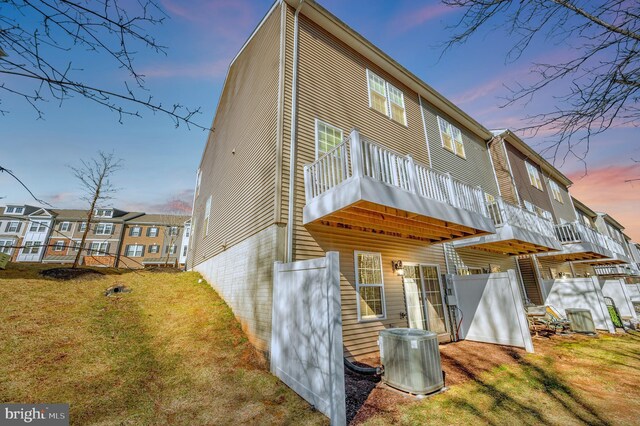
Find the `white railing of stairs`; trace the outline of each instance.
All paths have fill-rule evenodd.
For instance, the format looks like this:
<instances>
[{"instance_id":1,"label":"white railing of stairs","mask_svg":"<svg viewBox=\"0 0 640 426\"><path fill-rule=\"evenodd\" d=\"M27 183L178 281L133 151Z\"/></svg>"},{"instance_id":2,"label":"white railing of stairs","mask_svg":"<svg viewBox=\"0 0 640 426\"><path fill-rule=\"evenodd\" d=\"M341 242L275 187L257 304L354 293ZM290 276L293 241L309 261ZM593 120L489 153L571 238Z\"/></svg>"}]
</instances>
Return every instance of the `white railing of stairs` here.
<instances>
[{"instance_id":1,"label":"white railing of stairs","mask_svg":"<svg viewBox=\"0 0 640 426\"><path fill-rule=\"evenodd\" d=\"M488 209L491 217L497 227L507 224L536 232L547 237L555 239L554 227L552 222L518 206L506 202L501 198L496 198L496 200L488 204Z\"/></svg>"},{"instance_id":2,"label":"white railing of stairs","mask_svg":"<svg viewBox=\"0 0 640 426\"><path fill-rule=\"evenodd\" d=\"M606 249L608 246L604 236L598 232L578 222L573 222L569 223L555 225L555 230L556 236L560 242L564 244L571 243L589 242Z\"/></svg>"},{"instance_id":3,"label":"white railing of stairs","mask_svg":"<svg viewBox=\"0 0 640 426\"><path fill-rule=\"evenodd\" d=\"M414 161L411 156L400 154L362 136L357 130L353 130L346 140L310 164L304 166L305 191L307 203L352 177L368 177L383 183L426 198L437 200L455 207L468 210L480 214L485 217L490 217L484 197L484 191L479 187L475 187L457 180L447 173L441 173Z\"/></svg>"}]
</instances>

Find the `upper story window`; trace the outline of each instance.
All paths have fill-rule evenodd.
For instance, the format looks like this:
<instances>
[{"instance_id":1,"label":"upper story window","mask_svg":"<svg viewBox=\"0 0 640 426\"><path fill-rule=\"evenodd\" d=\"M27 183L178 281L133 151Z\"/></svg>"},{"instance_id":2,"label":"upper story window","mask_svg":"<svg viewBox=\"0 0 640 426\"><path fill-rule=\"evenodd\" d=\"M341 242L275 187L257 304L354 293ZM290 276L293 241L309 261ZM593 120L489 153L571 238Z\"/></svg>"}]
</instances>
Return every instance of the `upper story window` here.
<instances>
[{"instance_id":1,"label":"upper story window","mask_svg":"<svg viewBox=\"0 0 640 426\"><path fill-rule=\"evenodd\" d=\"M37 221L33 221L35 222L32 222L30 227L29 230L31 232L44 232L46 229L46 222Z\"/></svg>"},{"instance_id":2,"label":"upper story window","mask_svg":"<svg viewBox=\"0 0 640 426\"><path fill-rule=\"evenodd\" d=\"M0 253L11 254L13 245L13 241L11 240L0 240Z\"/></svg>"},{"instance_id":3,"label":"upper story window","mask_svg":"<svg viewBox=\"0 0 640 426\"><path fill-rule=\"evenodd\" d=\"M113 210L109 209L96 209L94 213L94 216L99 217L113 217Z\"/></svg>"},{"instance_id":4,"label":"upper story window","mask_svg":"<svg viewBox=\"0 0 640 426\"><path fill-rule=\"evenodd\" d=\"M154 227L156 226L152 227L149 227L147 230L147 236L150 237L157 237L158 235L158 227Z\"/></svg>"},{"instance_id":5,"label":"upper story window","mask_svg":"<svg viewBox=\"0 0 640 426\"><path fill-rule=\"evenodd\" d=\"M205 210L204 225L203 223L204 230L204 234L205 238L208 235L209 221L211 209L212 196L209 196L206 202Z\"/></svg>"},{"instance_id":6,"label":"upper story window","mask_svg":"<svg viewBox=\"0 0 640 426\"><path fill-rule=\"evenodd\" d=\"M5 228L5 232L10 232L12 233L17 232L20 230L21 226L21 222L17 221L8 221Z\"/></svg>"},{"instance_id":7,"label":"upper story window","mask_svg":"<svg viewBox=\"0 0 640 426\"><path fill-rule=\"evenodd\" d=\"M168 232L169 236L177 236L179 233L179 228L176 226L171 226L168 228Z\"/></svg>"},{"instance_id":8,"label":"upper story window","mask_svg":"<svg viewBox=\"0 0 640 426\"><path fill-rule=\"evenodd\" d=\"M139 226L135 226L130 228L129 236L135 237L139 237L141 234L142 228Z\"/></svg>"},{"instance_id":9,"label":"upper story window","mask_svg":"<svg viewBox=\"0 0 640 426\"><path fill-rule=\"evenodd\" d=\"M406 116L406 112L403 92L369 70L367 70L367 75L369 94L369 104L370 108L374 109L389 117L393 120L403 125L407 126Z\"/></svg>"},{"instance_id":10,"label":"upper story window","mask_svg":"<svg viewBox=\"0 0 640 426\"><path fill-rule=\"evenodd\" d=\"M525 208L529 211L536 214L541 217L550 221L554 221L551 213L526 200L524 200Z\"/></svg>"},{"instance_id":11,"label":"upper story window","mask_svg":"<svg viewBox=\"0 0 640 426\"><path fill-rule=\"evenodd\" d=\"M67 221L60 223L59 230L63 232L65 232L70 231L71 227L71 223Z\"/></svg>"},{"instance_id":12,"label":"upper story window","mask_svg":"<svg viewBox=\"0 0 640 426\"><path fill-rule=\"evenodd\" d=\"M85 231L87 227L87 223L85 222L81 222L78 226L78 232L83 232Z\"/></svg>"},{"instance_id":13,"label":"upper story window","mask_svg":"<svg viewBox=\"0 0 640 426\"><path fill-rule=\"evenodd\" d=\"M113 233L114 225L111 223L98 223L95 228L94 233L96 235L110 235Z\"/></svg>"},{"instance_id":14,"label":"upper story window","mask_svg":"<svg viewBox=\"0 0 640 426\"><path fill-rule=\"evenodd\" d=\"M89 254L95 256L103 256L108 254L109 247L109 243L105 242L91 242L90 247Z\"/></svg>"},{"instance_id":15,"label":"upper story window","mask_svg":"<svg viewBox=\"0 0 640 426\"><path fill-rule=\"evenodd\" d=\"M173 245L169 245L165 247L165 253L171 254L175 254L177 250L177 246L175 244Z\"/></svg>"},{"instance_id":16,"label":"upper story window","mask_svg":"<svg viewBox=\"0 0 640 426\"><path fill-rule=\"evenodd\" d=\"M356 269L356 282L357 292L359 296L358 309L358 316L359 320L377 319L385 318L384 288L381 255L377 253L361 252L355 251Z\"/></svg>"},{"instance_id":17,"label":"upper story window","mask_svg":"<svg viewBox=\"0 0 640 426\"><path fill-rule=\"evenodd\" d=\"M330 151L337 146L343 141L343 134L342 130L320 120L316 119L316 158L317 158Z\"/></svg>"},{"instance_id":18,"label":"upper story window","mask_svg":"<svg viewBox=\"0 0 640 426\"><path fill-rule=\"evenodd\" d=\"M186 227L185 228L185 237L187 237L187 239L190 235L190 227L188 226Z\"/></svg>"},{"instance_id":19,"label":"upper story window","mask_svg":"<svg viewBox=\"0 0 640 426\"><path fill-rule=\"evenodd\" d=\"M24 207L8 206L7 206L5 210L5 213L8 214L15 214L19 215L24 213Z\"/></svg>"},{"instance_id":20,"label":"upper story window","mask_svg":"<svg viewBox=\"0 0 640 426\"><path fill-rule=\"evenodd\" d=\"M149 245L149 253L158 253L159 251L159 245L155 244L153 245Z\"/></svg>"},{"instance_id":21,"label":"upper story window","mask_svg":"<svg viewBox=\"0 0 640 426\"><path fill-rule=\"evenodd\" d=\"M543 191L543 187L541 179L537 168L531 164L525 161L525 163L527 170L528 175L531 185L542 191Z\"/></svg>"},{"instance_id":22,"label":"upper story window","mask_svg":"<svg viewBox=\"0 0 640 426\"><path fill-rule=\"evenodd\" d=\"M559 185L554 181L549 179L551 191L554 199L560 203L564 203L561 191Z\"/></svg>"},{"instance_id":23,"label":"upper story window","mask_svg":"<svg viewBox=\"0 0 640 426\"><path fill-rule=\"evenodd\" d=\"M463 139L461 131L440 116L438 116L438 123L442 144L444 148L454 153L462 158L466 158Z\"/></svg>"},{"instance_id":24,"label":"upper story window","mask_svg":"<svg viewBox=\"0 0 640 426\"><path fill-rule=\"evenodd\" d=\"M134 244L132 245L128 245L125 252L127 257L142 257L144 253L144 250L145 246L143 245L138 244Z\"/></svg>"},{"instance_id":25,"label":"upper story window","mask_svg":"<svg viewBox=\"0 0 640 426\"><path fill-rule=\"evenodd\" d=\"M22 252L24 254L38 254L40 250L41 244L41 242L37 241L26 241L24 245Z\"/></svg>"},{"instance_id":26,"label":"upper story window","mask_svg":"<svg viewBox=\"0 0 640 426\"><path fill-rule=\"evenodd\" d=\"M586 215L581 212L578 212L578 216L580 219L584 224L585 225L590 228L593 228L593 225L590 218Z\"/></svg>"},{"instance_id":27,"label":"upper story window","mask_svg":"<svg viewBox=\"0 0 640 426\"><path fill-rule=\"evenodd\" d=\"M53 247L53 251L59 252L64 250L64 241L56 241Z\"/></svg>"}]
</instances>

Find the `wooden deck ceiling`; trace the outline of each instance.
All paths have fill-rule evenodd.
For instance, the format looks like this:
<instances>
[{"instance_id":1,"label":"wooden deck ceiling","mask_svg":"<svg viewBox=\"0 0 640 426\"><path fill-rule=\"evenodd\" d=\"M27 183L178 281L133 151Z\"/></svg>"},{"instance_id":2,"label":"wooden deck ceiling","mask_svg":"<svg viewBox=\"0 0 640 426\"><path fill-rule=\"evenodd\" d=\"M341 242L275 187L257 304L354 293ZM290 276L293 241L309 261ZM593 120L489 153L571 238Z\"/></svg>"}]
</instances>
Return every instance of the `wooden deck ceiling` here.
<instances>
[{"instance_id":1,"label":"wooden deck ceiling","mask_svg":"<svg viewBox=\"0 0 640 426\"><path fill-rule=\"evenodd\" d=\"M543 253L557 251L555 248L548 247L530 242L516 239L512 239L508 240L480 244L467 247L483 251L513 256L516 255L522 255Z\"/></svg>"}]
</instances>

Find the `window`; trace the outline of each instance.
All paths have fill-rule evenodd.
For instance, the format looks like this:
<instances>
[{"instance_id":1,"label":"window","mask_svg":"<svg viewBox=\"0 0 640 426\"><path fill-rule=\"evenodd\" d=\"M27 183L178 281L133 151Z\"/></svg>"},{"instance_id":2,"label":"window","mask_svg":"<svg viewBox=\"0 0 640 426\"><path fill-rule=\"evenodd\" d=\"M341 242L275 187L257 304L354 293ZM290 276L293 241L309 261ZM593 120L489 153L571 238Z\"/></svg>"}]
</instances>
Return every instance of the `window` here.
<instances>
[{"instance_id":1,"label":"window","mask_svg":"<svg viewBox=\"0 0 640 426\"><path fill-rule=\"evenodd\" d=\"M111 235L113 232L113 224L111 223L100 223L96 225L94 232L94 234L99 235Z\"/></svg>"},{"instance_id":2,"label":"window","mask_svg":"<svg viewBox=\"0 0 640 426\"><path fill-rule=\"evenodd\" d=\"M205 210L204 227L203 225L204 231L205 238L208 234L209 221L211 208L211 196L209 196L206 202Z\"/></svg>"},{"instance_id":3,"label":"window","mask_svg":"<svg viewBox=\"0 0 640 426\"><path fill-rule=\"evenodd\" d=\"M113 210L109 209L96 209L94 215L94 216L99 217L113 217Z\"/></svg>"},{"instance_id":4,"label":"window","mask_svg":"<svg viewBox=\"0 0 640 426\"><path fill-rule=\"evenodd\" d=\"M144 245L136 244L132 244L134 245L128 245L126 248L125 255L128 257L142 257L144 254Z\"/></svg>"},{"instance_id":5,"label":"window","mask_svg":"<svg viewBox=\"0 0 640 426\"><path fill-rule=\"evenodd\" d=\"M29 241L24 244L23 253L24 254L38 254L40 250L41 243L37 241Z\"/></svg>"},{"instance_id":6,"label":"window","mask_svg":"<svg viewBox=\"0 0 640 426\"><path fill-rule=\"evenodd\" d=\"M67 221L60 223L59 229L60 231L65 232L69 231L71 228L71 223Z\"/></svg>"},{"instance_id":7,"label":"window","mask_svg":"<svg viewBox=\"0 0 640 426\"><path fill-rule=\"evenodd\" d=\"M525 161L525 163L531 185L542 191L543 191L543 188L539 173L536 167L529 163Z\"/></svg>"},{"instance_id":8,"label":"window","mask_svg":"<svg viewBox=\"0 0 640 426\"><path fill-rule=\"evenodd\" d=\"M149 227L147 230L147 236L150 237L157 237L158 235L158 228L156 227Z\"/></svg>"},{"instance_id":9,"label":"window","mask_svg":"<svg viewBox=\"0 0 640 426\"><path fill-rule=\"evenodd\" d=\"M551 180L549 180L552 194L554 199L560 203L564 203L561 191L560 190L559 186L555 181Z\"/></svg>"},{"instance_id":10,"label":"window","mask_svg":"<svg viewBox=\"0 0 640 426\"><path fill-rule=\"evenodd\" d=\"M169 245L165 247L165 253L171 254L175 254L177 250L177 246L175 245Z\"/></svg>"},{"instance_id":11,"label":"window","mask_svg":"<svg viewBox=\"0 0 640 426\"><path fill-rule=\"evenodd\" d=\"M384 293L383 277L381 256L379 253L355 252L356 268L356 280L357 292L359 296L358 309L358 316L359 320L385 318Z\"/></svg>"},{"instance_id":12,"label":"window","mask_svg":"<svg viewBox=\"0 0 640 426\"><path fill-rule=\"evenodd\" d=\"M148 253L158 253L159 251L159 245L155 244L153 245L149 245L149 248Z\"/></svg>"},{"instance_id":13,"label":"window","mask_svg":"<svg viewBox=\"0 0 640 426\"><path fill-rule=\"evenodd\" d=\"M0 253L11 254L13 244L13 240L0 240Z\"/></svg>"},{"instance_id":14,"label":"window","mask_svg":"<svg viewBox=\"0 0 640 426\"><path fill-rule=\"evenodd\" d=\"M34 221L35 222L31 222L31 225L29 229L29 232L44 232L46 229L46 222L42 222Z\"/></svg>"},{"instance_id":15,"label":"window","mask_svg":"<svg viewBox=\"0 0 640 426\"><path fill-rule=\"evenodd\" d=\"M6 207L5 212L7 214L23 214L24 212L24 207L17 207L13 206L9 207L10 206Z\"/></svg>"},{"instance_id":16,"label":"window","mask_svg":"<svg viewBox=\"0 0 640 426\"><path fill-rule=\"evenodd\" d=\"M187 254L188 246L186 245L183 246L183 251L182 256L186 256Z\"/></svg>"},{"instance_id":17,"label":"window","mask_svg":"<svg viewBox=\"0 0 640 426\"><path fill-rule=\"evenodd\" d=\"M21 227L21 223L18 221L10 221L9 223L8 221L5 230L5 232L10 232L12 233L17 232L19 231Z\"/></svg>"},{"instance_id":18,"label":"window","mask_svg":"<svg viewBox=\"0 0 640 426\"><path fill-rule=\"evenodd\" d=\"M442 117L438 116L438 123L442 144L444 148L454 153L462 158L466 158L463 139L461 131L456 127L452 125Z\"/></svg>"},{"instance_id":19,"label":"window","mask_svg":"<svg viewBox=\"0 0 640 426\"><path fill-rule=\"evenodd\" d=\"M59 252L64 250L64 241L56 241L53 247L53 251Z\"/></svg>"},{"instance_id":20,"label":"window","mask_svg":"<svg viewBox=\"0 0 640 426\"><path fill-rule=\"evenodd\" d=\"M316 159L321 156L321 155L330 151L337 146L343 141L343 134L342 130L317 119L316 120Z\"/></svg>"},{"instance_id":21,"label":"window","mask_svg":"<svg viewBox=\"0 0 640 426\"><path fill-rule=\"evenodd\" d=\"M89 254L93 255L94 256L103 256L108 254L109 243L105 242L92 242L91 241Z\"/></svg>"},{"instance_id":22,"label":"window","mask_svg":"<svg viewBox=\"0 0 640 426\"><path fill-rule=\"evenodd\" d=\"M525 209L541 217L550 221L553 221L553 218L550 212L543 209L537 206L526 200L524 200Z\"/></svg>"},{"instance_id":23,"label":"window","mask_svg":"<svg viewBox=\"0 0 640 426\"><path fill-rule=\"evenodd\" d=\"M177 231L179 231L177 226L170 226L168 232L170 237L171 236L177 236L179 232Z\"/></svg>"},{"instance_id":24,"label":"window","mask_svg":"<svg viewBox=\"0 0 640 426\"><path fill-rule=\"evenodd\" d=\"M190 235L190 227L188 226L186 227L185 228L185 237L187 237L187 239Z\"/></svg>"},{"instance_id":25,"label":"window","mask_svg":"<svg viewBox=\"0 0 640 426\"><path fill-rule=\"evenodd\" d=\"M136 237L140 236L142 228L138 226L135 226L130 228L129 236Z\"/></svg>"},{"instance_id":26,"label":"window","mask_svg":"<svg viewBox=\"0 0 640 426\"><path fill-rule=\"evenodd\" d=\"M15 207L7 207L5 211L5 213L14 213L15 211Z\"/></svg>"},{"instance_id":27,"label":"window","mask_svg":"<svg viewBox=\"0 0 640 426\"><path fill-rule=\"evenodd\" d=\"M465 276L472 275L478 275L483 274L483 271L481 267L475 267L457 266L456 268L458 276L459 275Z\"/></svg>"},{"instance_id":28,"label":"window","mask_svg":"<svg viewBox=\"0 0 640 426\"><path fill-rule=\"evenodd\" d=\"M367 76L369 95L369 107L383 114L388 116L393 120L403 125L407 125L406 118L406 113L403 92L369 70L367 70Z\"/></svg>"},{"instance_id":29,"label":"window","mask_svg":"<svg viewBox=\"0 0 640 426\"><path fill-rule=\"evenodd\" d=\"M78 232L84 232L86 230L87 224L86 222L80 222L78 226Z\"/></svg>"},{"instance_id":30,"label":"window","mask_svg":"<svg viewBox=\"0 0 640 426\"><path fill-rule=\"evenodd\" d=\"M75 252L77 252L80 248L80 242L78 241L74 241L71 245L71 250Z\"/></svg>"}]
</instances>

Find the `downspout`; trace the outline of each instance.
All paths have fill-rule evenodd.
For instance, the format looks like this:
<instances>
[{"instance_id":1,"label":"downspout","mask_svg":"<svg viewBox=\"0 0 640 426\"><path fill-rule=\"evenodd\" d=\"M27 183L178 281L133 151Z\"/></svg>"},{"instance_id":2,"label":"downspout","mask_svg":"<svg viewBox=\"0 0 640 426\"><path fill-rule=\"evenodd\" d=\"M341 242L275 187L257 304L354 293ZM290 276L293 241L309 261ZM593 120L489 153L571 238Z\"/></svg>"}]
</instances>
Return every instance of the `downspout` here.
<instances>
[{"instance_id":1,"label":"downspout","mask_svg":"<svg viewBox=\"0 0 640 426\"><path fill-rule=\"evenodd\" d=\"M294 15L294 36L293 53L292 76L291 124L290 143L290 156L289 193L288 217L287 224L287 242L286 263L293 262L293 239L295 204L295 180L297 144L296 142L297 132L297 82L298 54L299 24L299 12L305 0L300 0Z\"/></svg>"}]
</instances>

